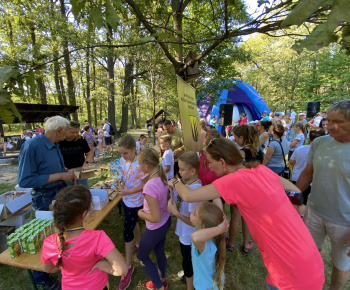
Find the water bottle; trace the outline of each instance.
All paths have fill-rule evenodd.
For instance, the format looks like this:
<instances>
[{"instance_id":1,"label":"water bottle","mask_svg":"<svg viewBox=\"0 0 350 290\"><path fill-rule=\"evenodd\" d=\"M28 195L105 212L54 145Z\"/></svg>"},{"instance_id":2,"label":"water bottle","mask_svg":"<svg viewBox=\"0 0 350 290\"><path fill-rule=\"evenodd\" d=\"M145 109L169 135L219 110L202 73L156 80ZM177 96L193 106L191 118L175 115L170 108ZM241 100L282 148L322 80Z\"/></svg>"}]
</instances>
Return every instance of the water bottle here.
<instances>
[{"instance_id":1,"label":"water bottle","mask_svg":"<svg viewBox=\"0 0 350 290\"><path fill-rule=\"evenodd\" d=\"M110 169L110 177L113 178L114 178L114 166L113 162L110 162L110 167L109 165Z\"/></svg>"}]
</instances>

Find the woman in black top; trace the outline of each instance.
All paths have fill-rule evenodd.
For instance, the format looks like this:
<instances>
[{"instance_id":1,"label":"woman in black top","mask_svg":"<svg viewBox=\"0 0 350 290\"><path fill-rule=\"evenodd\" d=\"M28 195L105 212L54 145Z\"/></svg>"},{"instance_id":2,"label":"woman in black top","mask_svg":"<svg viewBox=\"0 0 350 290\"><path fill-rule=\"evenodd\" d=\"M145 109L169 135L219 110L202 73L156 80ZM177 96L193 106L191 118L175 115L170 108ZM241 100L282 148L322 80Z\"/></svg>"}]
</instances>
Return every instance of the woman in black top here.
<instances>
[{"instance_id":1,"label":"woman in black top","mask_svg":"<svg viewBox=\"0 0 350 290\"><path fill-rule=\"evenodd\" d=\"M88 144L86 140L82 138L79 134L80 128L80 124L74 121L70 121L69 130L65 140L60 142L59 143L59 147L61 151L64 161L65 167L69 169L76 168L81 168L82 171L87 170L92 159L92 155ZM82 184L88 187L88 179L78 179L76 184Z\"/></svg>"}]
</instances>

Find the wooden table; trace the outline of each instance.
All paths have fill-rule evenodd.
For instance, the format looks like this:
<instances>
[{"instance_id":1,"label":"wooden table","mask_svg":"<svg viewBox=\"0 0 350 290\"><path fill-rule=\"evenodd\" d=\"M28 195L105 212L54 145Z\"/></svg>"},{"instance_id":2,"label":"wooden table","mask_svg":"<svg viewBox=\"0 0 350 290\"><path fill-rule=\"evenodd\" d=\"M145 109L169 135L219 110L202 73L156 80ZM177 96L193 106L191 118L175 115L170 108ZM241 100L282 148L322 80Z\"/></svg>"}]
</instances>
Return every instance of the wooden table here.
<instances>
[{"instance_id":1,"label":"wooden table","mask_svg":"<svg viewBox=\"0 0 350 290\"><path fill-rule=\"evenodd\" d=\"M40 258L41 254L41 248L38 254L32 255L26 253L22 253L18 258L12 258L8 249L0 254L0 263L30 270L43 271L43 265ZM100 211L93 211L84 221L84 228L93 230L97 228L97 227L105 218L117 204L121 201L122 197L118 194L115 199L111 201ZM31 279L33 279L30 271L29 270Z\"/></svg>"}]
</instances>

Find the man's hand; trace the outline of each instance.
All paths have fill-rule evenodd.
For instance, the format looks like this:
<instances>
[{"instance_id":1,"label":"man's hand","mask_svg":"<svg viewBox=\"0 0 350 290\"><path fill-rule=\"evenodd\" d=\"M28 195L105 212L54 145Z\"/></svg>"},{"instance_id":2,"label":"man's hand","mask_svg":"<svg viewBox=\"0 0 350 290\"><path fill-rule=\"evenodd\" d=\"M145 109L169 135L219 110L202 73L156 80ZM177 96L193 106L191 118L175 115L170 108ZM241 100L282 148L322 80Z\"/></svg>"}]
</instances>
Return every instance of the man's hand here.
<instances>
[{"instance_id":1,"label":"man's hand","mask_svg":"<svg viewBox=\"0 0 350 290\"><path fill-rule=\"evenodd\" d=\"M173 155L174 157L178 155L180 151L181 150L177 149L173 151Z\"/></svg>"},{"instance_id":2,"label":"man's hand","mask_svg":"<svg viewBox=\"0 0 350 290\"><path fill-rule=\"evenodd\" d=\"M89 169L89 164L85 162L84 163L82 167L82 171L84 171Z\"/></svg>"},{"instance_id":3,"label":"man's hand","mask_svg":"<svg viewBox=\"0 0 350 290\"><path fill-rule=\"evenodd\" d=\"M350 244L350 236L344 244L344 246L349 246ZM350 249L349 252L347 254L348 257L350 257Z\"/></svg>"},{"instance_id":4,"label":"man's hand","mask_svg":"<svg viewBox=\"0 0 350 290\"><path fill-rule=\"evenodd\" d=\"M73 184L77 183L76 182L77 178L73 170L69 170L66 172L61 173L61 180L69 182Z\"/></svg>"}]
</instances>

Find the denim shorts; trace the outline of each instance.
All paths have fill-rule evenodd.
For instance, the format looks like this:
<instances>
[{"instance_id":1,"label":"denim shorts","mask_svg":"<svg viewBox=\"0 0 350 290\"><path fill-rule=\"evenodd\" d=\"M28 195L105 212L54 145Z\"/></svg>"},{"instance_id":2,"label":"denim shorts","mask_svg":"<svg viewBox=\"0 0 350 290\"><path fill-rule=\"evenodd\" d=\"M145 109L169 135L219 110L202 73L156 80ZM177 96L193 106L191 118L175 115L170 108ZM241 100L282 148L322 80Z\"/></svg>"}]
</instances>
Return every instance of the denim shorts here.
<instances>
[{"instance_id":1,"label":"denim shorts","mask_svg":"<svg viewBox=\"0 0 350 290\"><path fill-rule=\"evenodd\" d=\"M52 188L38 188L34 189L31 191L32 199L32 206L34 210L41 210L48 211L50 205L55 198L57 193L62 189L66 187L66 185L63 181L63 183L59 185Z\"/></svg>"}]
</instances>

